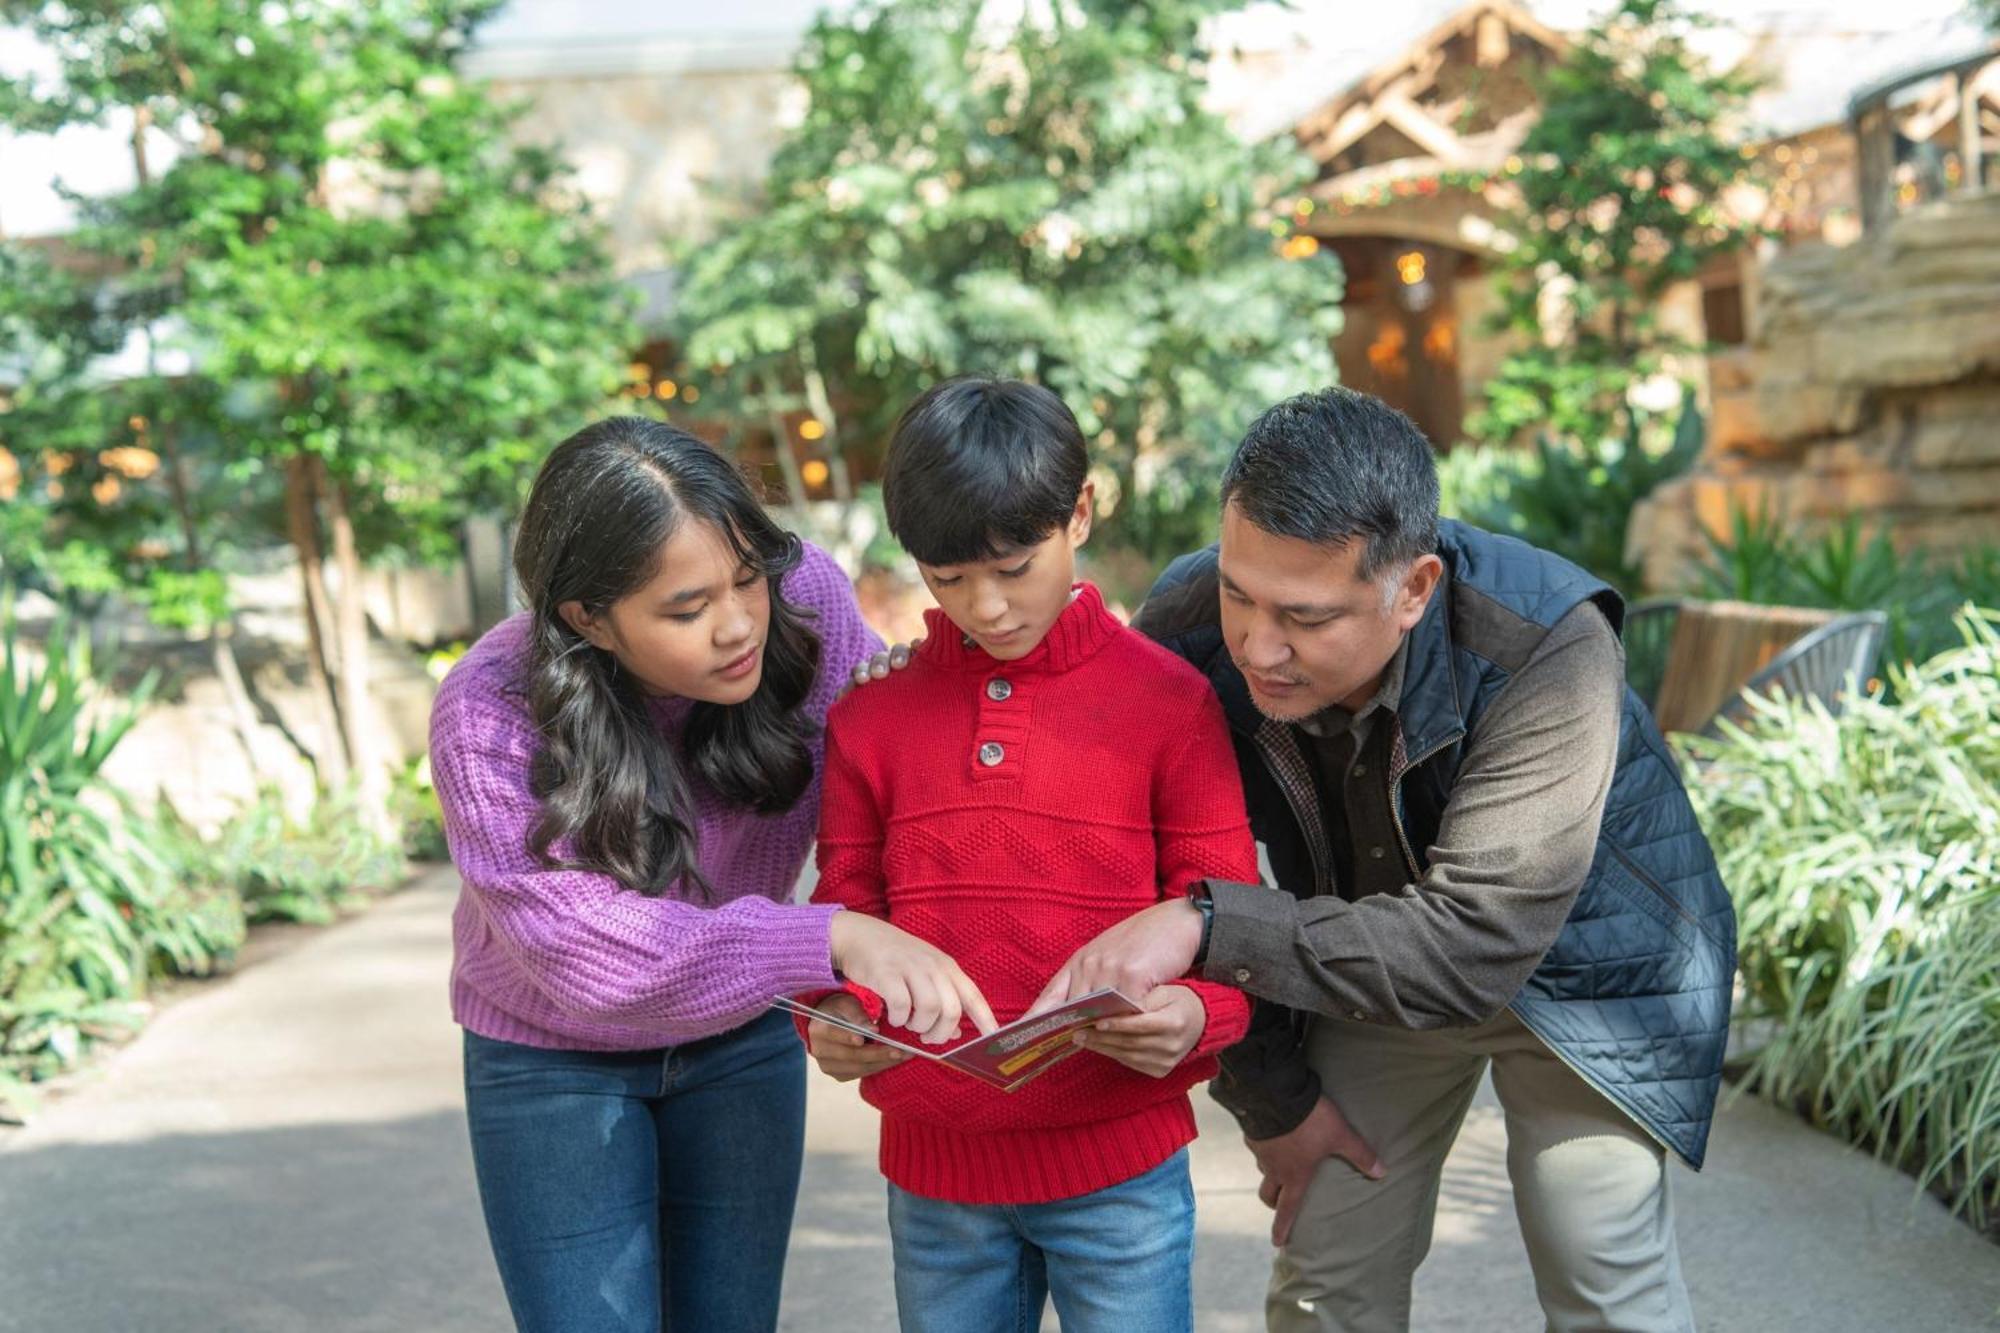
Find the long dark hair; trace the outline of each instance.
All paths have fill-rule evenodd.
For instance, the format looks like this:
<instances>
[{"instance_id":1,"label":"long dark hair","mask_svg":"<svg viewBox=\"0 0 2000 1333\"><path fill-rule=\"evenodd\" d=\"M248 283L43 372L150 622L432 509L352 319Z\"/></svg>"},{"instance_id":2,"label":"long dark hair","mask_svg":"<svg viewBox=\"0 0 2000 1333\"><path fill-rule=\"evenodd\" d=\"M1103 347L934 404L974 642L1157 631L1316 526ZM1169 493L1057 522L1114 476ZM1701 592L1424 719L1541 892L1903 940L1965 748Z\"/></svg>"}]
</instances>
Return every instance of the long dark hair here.
<instances>
[{"instance_id":1,"label":"long dark hair","mask_svg":"<svg viewBox=\"0 0 2000 1333\"><path fill-rule=\"evenodd\" d=\"M727 801L765 815L790 809L811 785L810 722L800 710L816 675L821 641L781 592L781 578L801 561L801 541L772 522L736 468L694 436L659 421L621 416L589 425L557 446L538 473L515 540L514 565L532 615L527 695L543 744L532 765L532 787L543 808L528 845L542 864L605 873L642 894L659 895L685 876L705 899L713 890L698 869L687 768ZM761 682L751 698L738 705L694 704L678 755L649 719L644 690L611 654L591 645L564 620L558 607L574 600L595 616L655 578L665 542L688 520L709 522L769 585L770 614ZM574 855L559 861L550 848L566 838Z\"/></svg>"}]
</instances>

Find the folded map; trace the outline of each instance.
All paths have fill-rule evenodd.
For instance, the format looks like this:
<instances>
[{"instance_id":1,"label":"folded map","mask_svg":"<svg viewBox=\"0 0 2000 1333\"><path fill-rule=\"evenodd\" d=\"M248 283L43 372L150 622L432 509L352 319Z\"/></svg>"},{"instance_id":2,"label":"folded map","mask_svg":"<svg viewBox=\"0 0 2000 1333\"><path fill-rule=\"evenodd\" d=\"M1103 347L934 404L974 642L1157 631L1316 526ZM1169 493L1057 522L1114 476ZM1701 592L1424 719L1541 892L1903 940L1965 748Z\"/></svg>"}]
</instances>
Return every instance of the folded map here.
<instances>
[{"instance_id":1,"label":"folded map","mask_svg":"<svg viewBox=\"0 0 2000 1333\"><path fill-rule=\"evenodd\" d=\"M1010 1093L1079 1049L1070 1039L1072 1034L1098 1020L1141 1012L1141 1007L1116 989L1101 989L1030 1018L1024 1018L983 1036L976 1035L947 1048L929 1048L888 1037L870 1028L782 996L773 1001L774 1006L850 1031L874 1041L948 1066Z\"/></svg>"}]
</instances>

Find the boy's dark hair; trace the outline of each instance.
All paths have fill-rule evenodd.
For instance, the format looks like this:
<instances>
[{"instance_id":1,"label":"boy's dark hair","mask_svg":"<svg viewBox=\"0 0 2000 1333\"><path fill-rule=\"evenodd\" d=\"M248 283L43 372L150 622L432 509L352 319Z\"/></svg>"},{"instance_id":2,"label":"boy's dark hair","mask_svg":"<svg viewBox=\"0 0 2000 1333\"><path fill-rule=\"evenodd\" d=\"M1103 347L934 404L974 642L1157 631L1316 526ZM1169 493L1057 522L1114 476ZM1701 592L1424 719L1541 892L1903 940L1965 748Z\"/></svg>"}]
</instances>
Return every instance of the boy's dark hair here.
<instances>
[{"instance_id":1,"label":"boy's dark hair","mask_svg":"<svg viewBox=\"0 0 2000 1333\"><path fill-rule=\"evenodd\" d=\"M1265 532L1326 545L1342 545L1358 536L1364 542L1357 573L1366 580L1434 551L1438 540L1439 487L1432 447L1410 418L1373 396L1340 386L1288 398L1267 410L1253 422L1226 469L1220 490L1224 505L1234 502L1246 519Z\"/></svg>"},{"instance_id":2,"label":"boy's dark hair","mask_svg":"<svg viewBox=\"0 0 2000 1333\"><path fill-rule=\"evenodd\" d=\"M921 564L946 566L998 558L1014 549L1039 544L1068 521L1087 477L1086 445L1076 419L1059 397L1046 388L1019 380L974 376L945 381L922 394L902 413L887 452L881 485L888 524L898 541Z\"/></svg>"}]
</instances>

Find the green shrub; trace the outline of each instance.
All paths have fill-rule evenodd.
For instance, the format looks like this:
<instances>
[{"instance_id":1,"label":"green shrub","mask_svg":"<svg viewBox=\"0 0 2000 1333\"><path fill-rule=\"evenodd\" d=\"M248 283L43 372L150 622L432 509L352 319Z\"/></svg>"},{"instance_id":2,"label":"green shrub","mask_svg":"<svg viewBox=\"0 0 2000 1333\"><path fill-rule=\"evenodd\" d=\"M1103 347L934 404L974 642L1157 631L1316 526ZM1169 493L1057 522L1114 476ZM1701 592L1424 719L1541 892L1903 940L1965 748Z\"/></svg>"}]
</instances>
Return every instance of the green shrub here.
<instances>
[{"instance_id":1,"label":"green shrub","mask_svg":"<svg viewBox=\"0 0 2000 1333\"><path fill-rule=\"evenodd\" d=\"M397 774L389 796L391 819L398 826L403 856L415 861L443 861L449 859L442 811L433 785L427 756L421 756L405 765Z\"/></svg>"},{"instance_id":2,"label":"green shrub","mask_svg":"<svg viewBox=\"0 0 2000 1333\"><path fill-rule=\"evenodd\" d=\"M1439 458L1442 513L1490 530L1510 534L1565 557L1631 595L1639 588L1639 570L1626 557L1626 538L1632 509L1660 484L1687 471L1700 452L1705 426L1690 391L1685 396L1669 442L1659 449L1643 443L1638 419L1632 418L1625 437L1593 444L1541 436L1531 452L1496 446L1455 449Z\"/></svg>"},{"instance_id":3,"label":"green shrub","mask_svg":"<svg viewBox=\"0 0 2000 1333\"><path fill-rule=\"evenodd\" d=\"M1956 640L1949 612L1957 605L2000 606L2000 544L1974 548L1952 558L1919 549L1900 554L1879 524L1871 529L1859 515L1851 515L1813 537L1796 536L1768 512L1732 509L1728 536L1711 535L1699 575L1699 595L1771 605L1790 605L1843 611L1882 610L1889 619L1884 658L1895 663L1920 662L1948 649Z\"/></svg>"},{"instance_id":4,"label":"green shrub","mask_svg":"<svg viewBox=\"0 0 2000 1333\"><path fill-rule=\"evenodd\" d=\"M1982 1226L2000 1211L2000 614L1966 609L1955 620L1963 642L1919 666L1890 668L1892 695L1858 699L1835 718L1815 701L1759 701L1747 723L1710 742L1691 738L1690 788L1738 907L1745 1020L1769 1036L1751 1052L1746 1086L1806 1111L1812 1118L1910 1169Z\"/></svg>"},{"instance_id":5,"label":"green shrub","mask_svg":"<svg viewBox=\"0 0 2000 1333\"><path fill-rule=\"evenodd\" d=\"M1540 468L1540 454L1504 445L1461 444L1437 456L1441 515L1493 531L1512 534L1518 531L1518 521L1511 507L1511 495L1515 486L1531 484Z\"/></svg>"},{"instance_id":6,"label":"green shrub","mask_svg":"<svg viewBox=\"0 0 2000 1333\"><path fill-rule=\"evenodd\" d=\"M22 640L10 611L0 612L0 982L0 1117L20 1117L32 1103L29 1086L76 1064L96 1041L135 1030L143 1019L142 999L155 976L206 976L228 963L242 946L248 920L328 921L362 899L358 889L391 885L404 873L400 851L369 830L346 796L323 796L303 822L289 817L275 793L266 792L212 840L203 838L167 805L156 818L137 810L102 774L107 758L135 724L156 683L150 675L122 699L111 696L86 632L67 619L54 624L39 650ZM429 826L414 818L411 835L422 841Z\"/></svg>"},{"instance_id":7,"label":"green shrub","mask_svg":"<svg viewBox=\"0 0 2000 1333\"><path fill-rule=\"evenodd\" d=\"M133 725L154 684L149 676L127 700L106 698L86 632L66 620L53 626L39 654L23 642L9 610L0 624L0 860L0 1108L18 1113L27 1104L26 1085L74 1064L94 1040L135 1028L149 977L161 971L207 972L240 942L241 924L204 889L180 883L152 823L136 812L102 776L104 762Z\"/></svg>"},{"instance_id":8,"label":"green shrub","mask_svg":"<svg viewBox=\"0 0 2000 1333\"><path fill-rule=\"evenodd\" d=\"M324 924L365 902L365 889L389 887L402 879L405 868L400 848L372 831L347 793L322 793L303 820L292 815L276 790L265 790L255 802L236 814L201 852L200 874L235 891L250 922L283 921Z\"/></svg>"},{"instance_id":9,"label":"green shrub","mask_svg":"<svg viewBox=\"0 0 2000 1333\"><path fill-rule=\"evenodd\" d=\"M1636 594L1640 584L1639 569L1626 558L1627 532L1633 508L1663 483L1685 473L1699 456L1704 435L1703 419L1688 392L1668 446L1657 451L1644 445L1636 420L1629 425L1625 438L1594 445L1562 443L1545 436L1536 445L1537 465L1510 488L1509 501L1517 535L1533 544L1561 555L1629 594Z\"/></svg>"}]
</instances>

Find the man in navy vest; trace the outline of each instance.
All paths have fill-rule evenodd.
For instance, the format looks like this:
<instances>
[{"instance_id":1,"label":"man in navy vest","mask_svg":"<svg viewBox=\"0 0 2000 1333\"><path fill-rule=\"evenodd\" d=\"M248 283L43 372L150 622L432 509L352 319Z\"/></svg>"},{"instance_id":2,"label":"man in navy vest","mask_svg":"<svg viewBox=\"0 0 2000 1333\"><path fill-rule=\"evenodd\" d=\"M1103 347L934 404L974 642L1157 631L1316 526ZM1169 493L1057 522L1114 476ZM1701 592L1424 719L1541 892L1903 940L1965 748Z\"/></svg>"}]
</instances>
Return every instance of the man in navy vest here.
<instances>
[{"instance_id":1,"label":"man in navy vest","mask_svg":"<svg viewBox=\"0 0 2000 1333\"><path fill-rule=\"evenodd\" d=\"M1644 706L1623 686L1622 601L1609 587L1552 553L1440 518L1430 446L1409 419L1368 395L1335 388L1281 402L1253 423L1224 476L1221 544L1171 563L1135 623L1208 675L1229 717L1253 827L1277 887L1211 882L1105 932L1050 982L1037 1007L1108 984L1143 990L1194 969L1259 997L1251 1036L1227 1054L1212 1093L1236 1116L1261 1169L1278 1251L1265 1312L1271 1330L1407 1329L1411 1279L1429 1244L1441 1167L1483 1073L1490 1069L1506 1120L1514 1201L1550 1329L1692 1329L1675 1243L1665 1157L1700 1168L1720 1076L1734 963L1734 914L1671 757Z\"/></svg>"}]
</instances>

